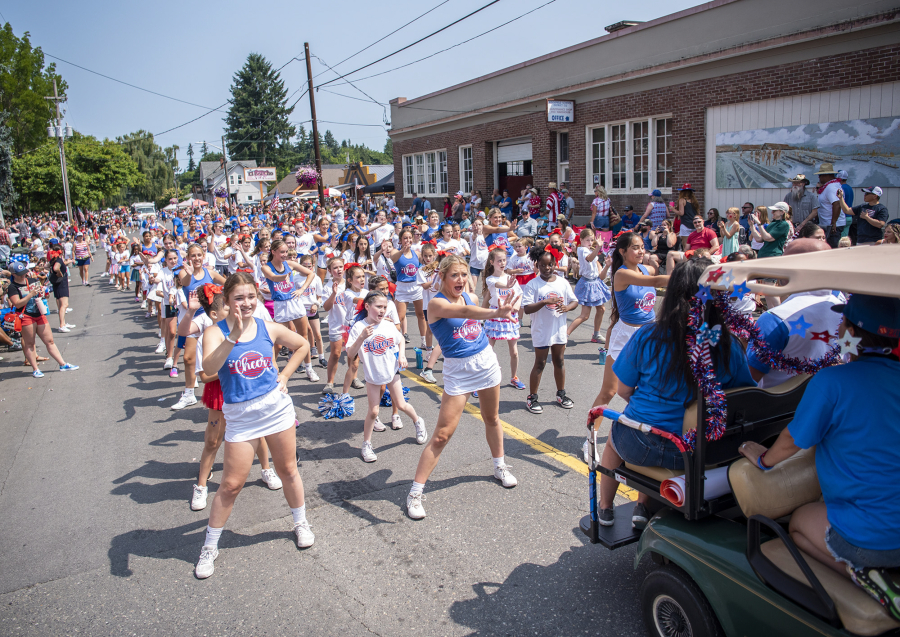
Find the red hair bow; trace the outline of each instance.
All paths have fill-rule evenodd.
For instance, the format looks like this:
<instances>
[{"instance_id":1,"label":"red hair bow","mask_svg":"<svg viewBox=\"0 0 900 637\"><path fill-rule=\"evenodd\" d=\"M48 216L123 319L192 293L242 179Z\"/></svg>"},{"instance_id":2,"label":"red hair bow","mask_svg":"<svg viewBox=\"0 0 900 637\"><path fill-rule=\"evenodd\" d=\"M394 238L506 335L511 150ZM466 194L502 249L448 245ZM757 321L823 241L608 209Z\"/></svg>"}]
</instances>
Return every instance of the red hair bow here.
<instances>
[{"instance_id":1,"label":"red hair bow","mask_svg":"<svg viewBox=\"0 0 900 637\"><path fill-rule=\"evenodd\" d=\"M237 267L236 272L242 272L252 274L254 274L254 270L252 268L246 267L244 268L238 268Z\"/></svg>"},{"instance_id":2,"label":"red hair bow","mask_svg":"<svg viewBox=\"0 0 900 637\"><path fill-rule=\"evenodd\" d=\"M388 283L389 289L389 294L394 295L396 291L397 287L395 283L391 282Z\"/></svg>"},{"instance_id":3,"label":"red hair bow","mask_svg":"<svg viewBox=\"0 0 900 637\"><path fill-rule=\"evenodd\" d=\"M215 295L223 292L223 287L218 285L208 283L203 285L202 290L207 300L208 304L212 304L214 299Z\"/></svg>"},{"instance_id":4,"label":"red hair bow","mask_svg":"<svg viewBox=\"0 0 900 637\"><path fill-rule=\"evenodd\" d=\"M364 306L364 299L358 299L357 303L356 304L356 310L357 312L361 312L363 310Z\"/></svg>"},{"instance_id":5,"label":"red hair bow","mask_svg":"<svg viewBox=\"0 0 900 637\"><path fill-rule=\"evenodd\" d=\"M429 244L436 247L436 241L433 237L432 239L425 241L422 242L422 246L423 245Z\"/></svg>"},{"instance_id":6,"label":"red hair bow","mask_svg":"<svg viewBox=\"0 0 900 637\"><path fill-rule=\"evenodd\" d=\"M448 253L446 251L440 250L436 252L438 256L441 257L447 256Z\"/></svg>"},{"instance_id":7,"label":"red hair bow","mask_svg":"<svg viewBox=\"0 0 900 637\"><path fill-rule=\"evenodd\" d=\"M563 257L562 253L556 249L552 247L548 247L544 250L553 256L558 263Z\"/></svg>"},{"instance_id":8,"label":"red hair bow","mask_svg":"<svg viewBox=\"0 0 900 637\"><path fill-rule=\"evenodd\" d=\"M561 236L562 234L562 233L561 229L557 228L548 233L550 234L548 235L552 235L556 234Z\"/></svg>"},{"instance_id":9,"label":"red hair bow","mask_svg":"<svg viewBox=\"0 0 900 637\"><path fill-rule=\"evenodd\" d=\"M346 263L343 268L345 272L349 270L350 268L355 267L361 267L359 263L352 262L350 263Z\"/></svg>"},{"instance_id":10,"label":"red hair bow","mask_svg":"<svg viewBox=\"0 0 900 637\"><path fill-rule=\"evenodd\" d=\"M501 246L500 246L495 243L494 243L487 247L488 251L492 251L496 249L506 249Z\"/></svg>"}]
</instances>

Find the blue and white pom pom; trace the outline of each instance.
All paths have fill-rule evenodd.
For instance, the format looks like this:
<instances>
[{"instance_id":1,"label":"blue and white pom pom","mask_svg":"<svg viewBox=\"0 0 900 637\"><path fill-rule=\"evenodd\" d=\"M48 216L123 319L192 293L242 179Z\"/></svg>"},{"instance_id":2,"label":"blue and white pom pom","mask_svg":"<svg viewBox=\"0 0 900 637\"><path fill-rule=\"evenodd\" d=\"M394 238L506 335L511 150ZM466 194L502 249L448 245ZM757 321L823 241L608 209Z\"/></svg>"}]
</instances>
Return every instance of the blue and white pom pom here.
<instances>
[{"instance_id":1,"label":"blue and white pom pom","mask_svg":"<svg viewBox=\"0 0 900 637\"><path fill-rule=\"evenodd\" d=\"M380 402L380 406L385 407L392 407L392 401L389 390L386 390L383 395ZM409 392L409 387L402 387L403 395L406 400Z\"/></svg>"},{"instance_id":2,"label":"blue and white pom pom","mask_svg":"<svg viewBox=\"0 0 900 637\"><path fill-rule=\"evenodd\" d=\"M326 419L337 418L341 420L354 414L354 402L352 397L348 394L327 394L320 399L318 407L320 414Z\"/></svg>"}]
</instances>

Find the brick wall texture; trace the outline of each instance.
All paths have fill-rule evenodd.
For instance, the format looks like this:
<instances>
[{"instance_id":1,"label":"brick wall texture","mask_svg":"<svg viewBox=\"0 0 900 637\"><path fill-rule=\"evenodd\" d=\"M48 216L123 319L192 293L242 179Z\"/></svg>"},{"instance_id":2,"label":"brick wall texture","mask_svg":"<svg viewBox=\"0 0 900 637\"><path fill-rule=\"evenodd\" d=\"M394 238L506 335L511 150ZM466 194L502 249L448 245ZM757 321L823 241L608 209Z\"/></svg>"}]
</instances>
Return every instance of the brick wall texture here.
<instances>
[{"instance_id":1,"label":"brick wall texture","mask_svg":"<svg viewBox=\"0 0 900 637\"><path fill-rule=\"evenodd\" d=\"M569 130L570 194L575 198L577 215L584 221L589 213L591 197L584 195L582 184L586 184L585 126L667 113L673 113L674 185L690 182L702 207L705 187L705 111L710 107L850 88L900 80L900 46L887 46L851 53L810 59L805 61L676 85L659 90L644 91L576 105L575 124L548 123L544 113L522 116L402 141L395 141L393 145L398 208L409 209L413 198L402 196L403 154L447 148L449 188L451 194L460 189L459 166L459 146L472 145L475 189L481 189L487 201L493 186L493 141L531 135L533 148L533 183L546 195L548 182L556 180L556 131ZM628 203L642 210L648 201L646 193L610 196L618 210ZM434 207L441 210L440 202L433 201Z\"/></svg>"}]
</instances>

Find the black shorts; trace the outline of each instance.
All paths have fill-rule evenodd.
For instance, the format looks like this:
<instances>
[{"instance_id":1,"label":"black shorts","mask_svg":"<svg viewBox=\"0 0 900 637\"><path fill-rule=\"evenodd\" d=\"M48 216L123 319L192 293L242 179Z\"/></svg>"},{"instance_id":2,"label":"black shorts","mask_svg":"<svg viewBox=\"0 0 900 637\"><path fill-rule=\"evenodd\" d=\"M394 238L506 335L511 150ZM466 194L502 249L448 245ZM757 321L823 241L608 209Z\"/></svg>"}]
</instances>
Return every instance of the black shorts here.
<instances>
[{"instance_id":1,"label":"black shorts","mask_svg":"<svg viewBox=\"0 0 900 637\"><path fill-rule=\"evenodd\" d=\"M178 308L173 306L165 305L165 314L164 318L169 319L177 317L178 313Z\"/></svg>"},{"instance_id":2,"label":"black shorts","mask_svg":"<svg viewBox=\"0 0 900 637\"><path fill-rule=\"evenodd\" d=\"M53 288L54 298L58 299L63 298L69 297L69 285L67 279L63 279L63 280L56 284L52 285Z\"/></svg>"}]
</instances>

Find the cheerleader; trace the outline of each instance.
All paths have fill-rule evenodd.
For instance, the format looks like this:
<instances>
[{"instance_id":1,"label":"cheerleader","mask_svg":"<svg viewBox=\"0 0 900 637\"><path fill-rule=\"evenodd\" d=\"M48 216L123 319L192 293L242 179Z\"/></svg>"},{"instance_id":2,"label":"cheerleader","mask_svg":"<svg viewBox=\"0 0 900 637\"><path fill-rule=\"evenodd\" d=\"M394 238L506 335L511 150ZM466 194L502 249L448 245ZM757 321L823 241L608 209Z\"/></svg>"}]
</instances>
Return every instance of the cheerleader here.
<instances>
[{"instance_id":1,"label":"cheerleader","mask_svg":"<svg viewBox=\"0 0 900 637\"><path fill-rule=\"evenodd\" d=\"M304 304L307 309L307 320L310 332L309 340L311 347L311 358L318 357L320 366L324 368L328 367L321 335L320 313L323 291L323 282L317 274L311 283L303 292L303 298ZM300 258L300 264L311 270L313 266L313 255L306 255Z\"/></svg>"},{"instance_id":2,"label":"cheerleader","mask_svg":"<svg viewBox=\"0 0 900 637\"><path fill-rule=\"evenodd\" d=\"M141 289L141 274L140 269L143 264L143 260L140 254L140 246L135 243L131 245L129 257L130 273L130 281L134 283L135 298L135 302L142 302ZM146 307L146 303L142 307Z\"/></svg>"},{"instance_id":3,"label":"cheerleader","mask_svg":"<svg viewBox=\"0 0 900 637\"><path fill-rule=\"evenodd\" d=\"M295 408L286 391L288 379L308 353L309 347L305 339L276 323L267 323L253 316L258 302L256 283L249 273L239 272L229 277L223 289L224 301L230 307L229 317L204 330L203 370L207 372L217 371L223 394L222 410L225 420L225 457L222 482L212 505L204 543L195 571L196 577L202 579L213 575L218 542L235 502L249 474L260 439L266 437L276 469L283 483L285 497L291 509L298 549L313 546L315 538L306 519L304 489L297 469L295 424ZM271 354L275 345L287 347L294 352L279 375Z\"/></svg>"},{"instance_id":4,"label":"cheerleader","mask_svg":"<svg viewBox=\"0 0 900 637\"><path fill-rule=\"evenodd\" d=\"M328 313L330 352L327 370L327 381L321 393L326 394L335 393L334 383L341 354L347 332L346 327L348 320L348 308L355 308L356 302L365 296L363 289L365 274L361 267L354 263L345 264L342 259L332 258L327 266L332 278L332 284L329 297L324 301L323 307ZM358 390L364 387L363 383L355 378L355 367L350 386Z\"/></svg>"},{"instance_id":5,"label":"cheerleader","mask_svg":"<svg viewBox=\"0 0 900 637\"><path fill-rule=\"evenodd\" d=\"M485 239L489 247L493 246L505 248L509 257L512 253L512 249L510 239L516 238L512 232L514 225L509 225L505 217L499 208L491 208L488 218L489 222L483 226L483 231L486 235Z\"/></svg>"},{"instance_id":6,"label":"cheerleader","mask_svg":"<svg viewBox=\"0 0 900 637\"><path fill-rule=\"evenodd\" d=\"M418 271L416 280L423 291L423 314L426 321L426 332L425 336L426 346L424 353L424 368L420 375L422 379L431 384L436 384L436 380L433 374L433 366L440 354L440 346L433 347L434 339L430 327L427 323L428 316L427 312L429 303L439 290L440 284L437 269L439 264L437 260L437 252L432 244L423 244L421 251L421 266Z\"/></svg>"},{"instance_id":7,"label":"cheerleader","mask_svg":"<svg viewBox=\"0 0 900 637\"><path fill-rule=\"evenodd\" d=\"M369 277L376 275L370 247L370 243L369 239L365 234L358 237L351 262L357 264L363 269L365 276L365 280L364 285L367 285Z\"/></svg>"},{"instance_id":8,"label":"cheerleader","mask_svg":"<svg viewBox=\"0 0 900 637\"><path fill-rule=\"evenodd\" d=\"M590 318L591 308L596 308L593 335L591 339L591 343L605 343L605 339L601 333L601 325L605 310L604 305L610 298L611 294L608 287L604 281L609 270L609 263L604 264L601 270L598 265L598 259L603 260L601 255L602 245L596 238L592 229L584 228L580 234L580 244L577 250L580 277L574 289L575 296L582 307L581 313L568 327L567 334L571 335L578 326Z\"/></svg>"},{"instance_id":9,"label":"cheerleader","mask_svg":"<svg viewBox=\"0 0 900 637\"><path fill-rule=\"evenodd\" d=\"M471 227L472 231L470 235L469 244L470 257L469 262L470 273L474 279L479 278L486 264L489 250L483 231L484 227L484 221L480 218L476 218Z\"/></svg>"},{"instance_id":10,"label":"cheerleader","mask_svg":"<svg viewBox=\"0 0 900 637\"><path fill-rule=\"evenodd\" d=\"M530 376L530 392L526 399L526 407L530 413L541 414L543 409L538 400L538 390L548 354L551 354L557 391L556 402L561 408L570 409L575 405L565 392L565 379L564 356L567 341L566 326L566 313L576 308L578 303L571 286L566 279L556 274L557 264L562 255L552 247L535 246L529 253L538 270L539 276L531 280L525 287L523 293L524 313L533 315L531 326L532 340L535 353L535 361Z\"/></svg>"},{"instance_id":11,"label":"cheerleader","mask_svg":"<svg viewBox=\"0 0 900 637\"><path fill-rule=\"evenodd\" d=\"M345 264L345 288L341 294L339 299L343 306L343 322L341 326L341 340L345 345L348 341L348 335L350 326L357 313L359 304L369 292L363 288L366 281L363 269L357 264ZM360 363L359 358L348 354L347 361L348 367L343 383L343 394L347 394L350 388L362 389L365 385L356 377Z\"/></svg>"},{"instance_id":12,"label":"cheerleader","mask_svg":"<svg viewBox=\"0 0 900 637\"><path fill-rule=\"evenodd\" d=\"M407 308L409 302L413 303L419 330L422 348L426 347L426 324L423 306L423 288L417 281L417 275L421 264L420 255L412 249L413 235L411 228L406 228L401 230L398 238L400 243L399 249L391 251L390 257L397 274L397 288L395 296L398 311L401 323L401 329L406 343L410 343L407 327Z\"/></svg>"},{"instance_id":13,"label":"cheerleader","mask_svg":"<svg viewBox=\"0 0 900 637\"><path fill-rule=\"evenodd\" d=\"M311 234L317 257L317 274L320 279L324 278L327 261L329 257L327 253L332 241L332 235L329 231L329 221L325 216L319 218L317 225L317 231Z\"/></svg>"},{"instance_id":14,"label":"cheerleader","mask_svg":"<svg viewBox=\"0 0 900 637\"><path fill-rule=\"evenodd\" d=\"M470 393L479 392L480 410L494 466L494 476L506 488L516 487L517 481L505 462L502 429L498 413L501 372L497 358L483 331L481 321L496 318L510 318L520 298L508 296L500 301L500 305L495 311L481 307L465 292L469 282L468 264L461 257L450 255L442 260L440 271L441 290L429 303L429 324L444 353L444 391L435 431L421 455L406 503L408 515L413 519L423 519L426 515L423 505L425 483L437 465L440 456L456 429Z\"/></svg>"},{"instance_id":15,"label":"cheerleader","mask_svg":"<svg viewBox=\"0 0 900 637\"><path fill-rule=\"evenodd\" d=\"M441 225L440 233L440 237L437 241L436 246L439 252L444 252L449 255L457 255L464 256L463 244L458 240L453 238L453 229L452 224L445 223Z\"/></svg>"},{"instance_id":16,"label":"cheerleader","mask_svg":"<svg viewBox=\"0 0 900 637\"><path fill-rule=\"evenodd\" d=\"M177 292L174 272L178 259L177 250L168 250L164 253L163 266L160 275L161 279L162 313L163 317L162 330L165 345L166 359L164 365L164 370L171 370L175 366L174 355L178 310Z\"/></svg>"},{"instance_id":17,"label":"cheerleader","mask_svg":"<svg viewBox=\"0 0 900 637\"><path fill-rule=\"evenodd\" d=\"M601 389L592 406L607 405L615 395L618 387L618 379L613 370L613 364L630 339L642 326L655 321L656 288L667 287L669 275L650 275L649 270L642 264L644 255L644 242L638 234L627 232L617 238L610 266L613 295L612 294L611 326L608 333L608 348ZM585 462L589 461L589 441L585 440L582 450ZM594 426L599 426L599 418Z\"/></svg>"},{"instance_id":18,"label":"cheerleader","mask_svg":"<svg viewBox=\"0 0 900 637\"><path fill-rule=\"evenodd\" d=\"M419 227L422 232L422 241L429 241L433 238L437 239L440 234L441 224L439 214L434 210L427 216L427 224L423 224Z\"/></svg>"},{"instance_id":19,"label":"cheerleader","mask_svg":"<svg viewBox=\"0 0 900 637\"><path fill-rule=\"evenodd\" d=\"M407 367L404 342L399 331L387 316L389 300L382 292L373 289L364 299L363 306L350 330L348 337L348 358L359 356L362 361L367 390L368 408L365 418L361 455L364 462L375 462L377 457L372 447L371 439L376 423L380 424L378 417L379 408L385 386L391 397L392 405L414 420L417 444L424 444L427 439L427 433L423 419L418 416L412 406L405 399L399 372ZM384 430L383 424L379 430Z\"/></svg>"},{"instance_id":20,"label":"cheerleader","mask_svg":"<svg viewBox=\"0 0 900 637\"><path fill-rule=\"evenodd\" d=\"M264 307L274 321L274 306L268 286L265 283L265 278L262 272L262 265L268 263L271 241L262 231L259 234L260 237L250 254L255 279L260 290L264 298Z\"/></svg>"},{"instance_id":21,"label":"cheerleader","mask_svg":"<svg viewBox=\"0 0 900 637\"><path fill-rule=\"evenodd\" d=\"M506 251L502 248L496 248L490 251L486 267L484 271L483 299L482 306L497 309L500 304L500 300L508 296L522 297L522 290L514 276L505 272L507 259ZM511 380L509 384L519 390L525 390L525 385L518 379L517 372L519 360L517 344L520 336L518 315L519 307L517 303L512 315L508 318L487 319L483 328L492 348L497 340L508 341L511 372Z\"/></svg>"}]
</instances>

